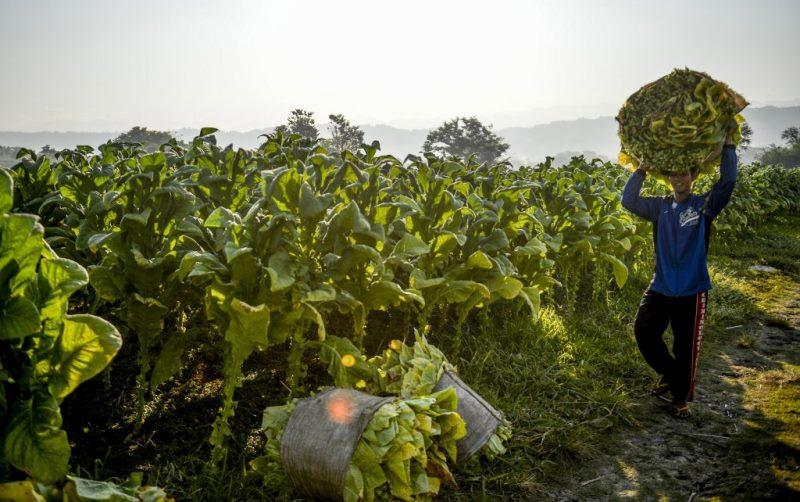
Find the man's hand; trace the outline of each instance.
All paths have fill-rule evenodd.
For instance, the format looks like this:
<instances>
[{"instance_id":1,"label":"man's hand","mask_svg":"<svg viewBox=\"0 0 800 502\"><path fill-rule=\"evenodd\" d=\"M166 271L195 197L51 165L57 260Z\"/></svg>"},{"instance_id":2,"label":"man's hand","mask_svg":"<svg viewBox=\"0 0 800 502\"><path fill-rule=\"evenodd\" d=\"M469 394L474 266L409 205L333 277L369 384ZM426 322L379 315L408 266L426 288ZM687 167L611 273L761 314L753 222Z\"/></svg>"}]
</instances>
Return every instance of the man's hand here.
<instances>
[{"instance_id":1,"label":"man's hand","mask_svg":"<svg viewBox=\"0 0 800 502\"><path fill-rule=\"evenodd\" d=\"M640 161L638 169L641 171L645 174L646 174L651 170L651 166L644 161Z\"/></svg>"}]
</instances>

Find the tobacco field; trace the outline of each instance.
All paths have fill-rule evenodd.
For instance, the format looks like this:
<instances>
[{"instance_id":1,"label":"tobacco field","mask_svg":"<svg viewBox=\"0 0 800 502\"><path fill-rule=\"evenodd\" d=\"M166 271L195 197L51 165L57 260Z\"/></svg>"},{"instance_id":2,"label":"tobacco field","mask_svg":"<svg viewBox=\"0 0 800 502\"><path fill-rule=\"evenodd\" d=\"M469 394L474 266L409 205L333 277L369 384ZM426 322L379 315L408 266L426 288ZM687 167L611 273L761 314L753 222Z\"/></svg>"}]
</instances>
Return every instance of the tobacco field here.
<instances>
[{"instance_id":1,"label":"tobacco field","mask_svg":"<svg viewBox=\"0 0 800 502\"><path fill-rule=\"evenodd\" d=\"M652 226L623 209L619 200L629 172L617 164L577 157L563 167L548 162L523 167L411 155L403 159L381 154L378 142L355 151L334 152L298 136L271 135L255 151L217 145L213 128L206 128L186 146L172 142L149 154L136 144L116 143L62 150L52 158L22 149L15 164L0 171L0 481L19 482L28 479L54 490L88 490L85 479L110 480L132 500L264 500L293 498L276 464L268 462L271 438L262 431L262 412L332 385L406 397L406 389L386 382L386 370L422 336L472 386L507 415L508 427L488 452L464 466L455 466L454 437L437 436L418 447L444 474L420 473L424 489L408 480L391 482L445 500L528 500L543 496L564 468L597 455L606 434L632 425L636 397L650 380L644 362L637 358L630 324L653 267ZM741 164L734 196L715 224L714 249L735 249L766 224L796 225L800 201L800 169ZM446 395L416 413L438 417L456 409ZM782 254L765 244L766 255L746 258L759 263ZM667 187L649 179L646 189L652 194L667 194ZM701 179L695 192L708 191L716 174ZM725 309L724 286L710 308ZM710 317L711 334L730 319ZM798 275L794 258L786 258L787 271ZM414 386L433 384L419 374ZM712 268L730 258L711 259Z\"/></svg>"}]
</instances>

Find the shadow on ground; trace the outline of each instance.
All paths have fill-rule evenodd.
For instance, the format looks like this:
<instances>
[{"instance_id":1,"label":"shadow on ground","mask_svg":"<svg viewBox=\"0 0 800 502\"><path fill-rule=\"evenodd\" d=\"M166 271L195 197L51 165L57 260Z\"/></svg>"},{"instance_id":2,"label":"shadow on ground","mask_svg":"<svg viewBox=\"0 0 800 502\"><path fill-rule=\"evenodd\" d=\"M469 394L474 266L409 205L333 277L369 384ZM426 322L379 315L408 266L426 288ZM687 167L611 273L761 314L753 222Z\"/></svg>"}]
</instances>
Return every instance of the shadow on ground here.
<instances>
[{"instance_id":1,"label":"shadow on ground","mask_svg":"<svg viewBox=\"0 0 800 502\"><path fill-rule=\"evenodd\" d=\"M688 420L677 420L668 415L661 401L642 394L636 413L636 427L625 429L607 440L603 455L575 471L563 486L548 491L549 497L559 500L611 500L629 498L639 500L797 500L800 496L800 330L800 283L791 269L781 271L784 287L782 291L763 292L767 298L774 293L783 299L767 310L762 301L741 305L742 295L738 288L723 284L712 291L709 309L713 312L716 300L727 301L737 297L740 312L751 313L747 319L737 319L723 312L709 329L701 354L694 414ZM746 273L742 279L758 284L766 283L762 278ZM773 265L783 266L783 260L772 260Z\"/></svg>"}]
</instances>

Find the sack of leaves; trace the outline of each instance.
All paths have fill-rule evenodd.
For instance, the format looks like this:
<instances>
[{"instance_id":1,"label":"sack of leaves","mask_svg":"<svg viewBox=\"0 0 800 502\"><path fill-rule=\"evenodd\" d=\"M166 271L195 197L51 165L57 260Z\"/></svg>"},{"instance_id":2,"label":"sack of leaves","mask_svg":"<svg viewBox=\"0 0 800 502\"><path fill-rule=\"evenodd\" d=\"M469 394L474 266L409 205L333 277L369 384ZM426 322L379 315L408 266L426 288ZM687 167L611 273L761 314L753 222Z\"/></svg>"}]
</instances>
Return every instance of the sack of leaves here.
<instances>
[{"instance_id":1,"label":"sack of leaves","mask_svg":"<svg viewBox=\"0 0 800 502\"><path fill-rule=\"evenodd\" d=\"M413 399L399 399L395 397L376 397L350 389L334 388L309 398L293 401L286 405L267 408L264 413L263 428L268 439L265 455L253 461L252 467L273 483L282 469L292 488L307 496L352 502L394 498L408 501L429 500L437 494L442 483L456 486L447 462L456 460L456 442L466 434L466 426L456 411L458 398L452 388Z\"/></svg>"},{"instance_id":2,"label":"sack of leaves","mask_svg":"<svg viewBox=\"0 0 800 502\"><path fill-rule=\"evenodd\" d=\"M643 162L650 166L652 174L661 179L669 172L689 172L697 168L701 174L713 173L720 161L722 146L729 128L734 128L733 140L737 145L741 138L741 125L745 119L739 114L748 104L746 100L722 82L715 80L707 74L686 68L679 69L641 88L628 98L616 117L619 126L618 133L621 143L621 149L618 160L620 164L634 170Z\"/></svg>"},{"instance_id":3,"label":"sack of leaves","mask_svg":"<svg viewBox=\"0 0 800 502\"><path fill-rule=\"evenodd\" d=\"M430 394L448 387L454 388L458 396L458 412L467 424L468 434L458 442L458 463L462 464L472 458L477 458L477 453L491 459L506 452L504 443L511 439L511 425L504 415L493 407L459 378L455 368L438 348L428 342L424 335L416 332L414 345L408 345L397 339L391 341L388 348L378 355L368 359L346 338L329 336L320 344L320 358L338 387L355 388L374 395L394 395L409 399Z\"/></svg>"}]
</instances>

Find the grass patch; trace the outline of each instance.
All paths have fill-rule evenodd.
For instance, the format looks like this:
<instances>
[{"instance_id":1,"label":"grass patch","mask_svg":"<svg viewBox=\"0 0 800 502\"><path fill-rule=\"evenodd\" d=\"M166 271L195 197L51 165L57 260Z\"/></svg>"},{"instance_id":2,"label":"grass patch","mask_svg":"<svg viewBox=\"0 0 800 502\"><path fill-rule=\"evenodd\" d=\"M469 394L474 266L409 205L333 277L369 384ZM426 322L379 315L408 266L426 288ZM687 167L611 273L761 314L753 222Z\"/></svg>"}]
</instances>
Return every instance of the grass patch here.
<instances>
[{"instance_id":1,"label":"grass patch","mask_svg":"<svg viewBox=\"0 0 800 502\"><path fill-rule=\"evenodd\" d=\"M743 334L736 342L736 346L742 348L753 348L756 346L756 342L755 338L747 334Z\"/></svg>"},{"instance_id":2,"label":"grass patch","mask_svg":"<svg viewBox=\"0 0 800 502\"><path fill-rule=\"evenodd\" d=\"M463 379L491 403L505 412L514 425L514 435L507 454L493 464L475 466L464 476L459 477L461 492L444 492L443 500L518 500L539 496L549 483L563 478L565 467L590 459L603 449L605 437L618 426L634 424L635 401L643 393L654 377L641 359L633 336L632 323L640 297L650 277L632 278L631 285L611 295L607 305L583 303L579 312L566 316L553 305L543 307L538 324L532 324L528 316L516 314L514 304L501 304L475 316L468 324L463 335L462 357L458 364ZM432 341L446 346L445 332Z\"/></svg>"},{"instance_id":3,"label":"grass patch","mask_svg":"<svg viewBox=\"0 0 800 502\"><path fill-rule=\"evenodd\" d=\"M747 422L753 431L744 440L752 443L754 436L760 435L760 442L767 442L763 451L770 451L771 470L774 476L791 489L800 492L800 366L783 362L779 369L764 372L746 381L745 404L760 411L754 419Z\"/></svg>"}]
</instances>

